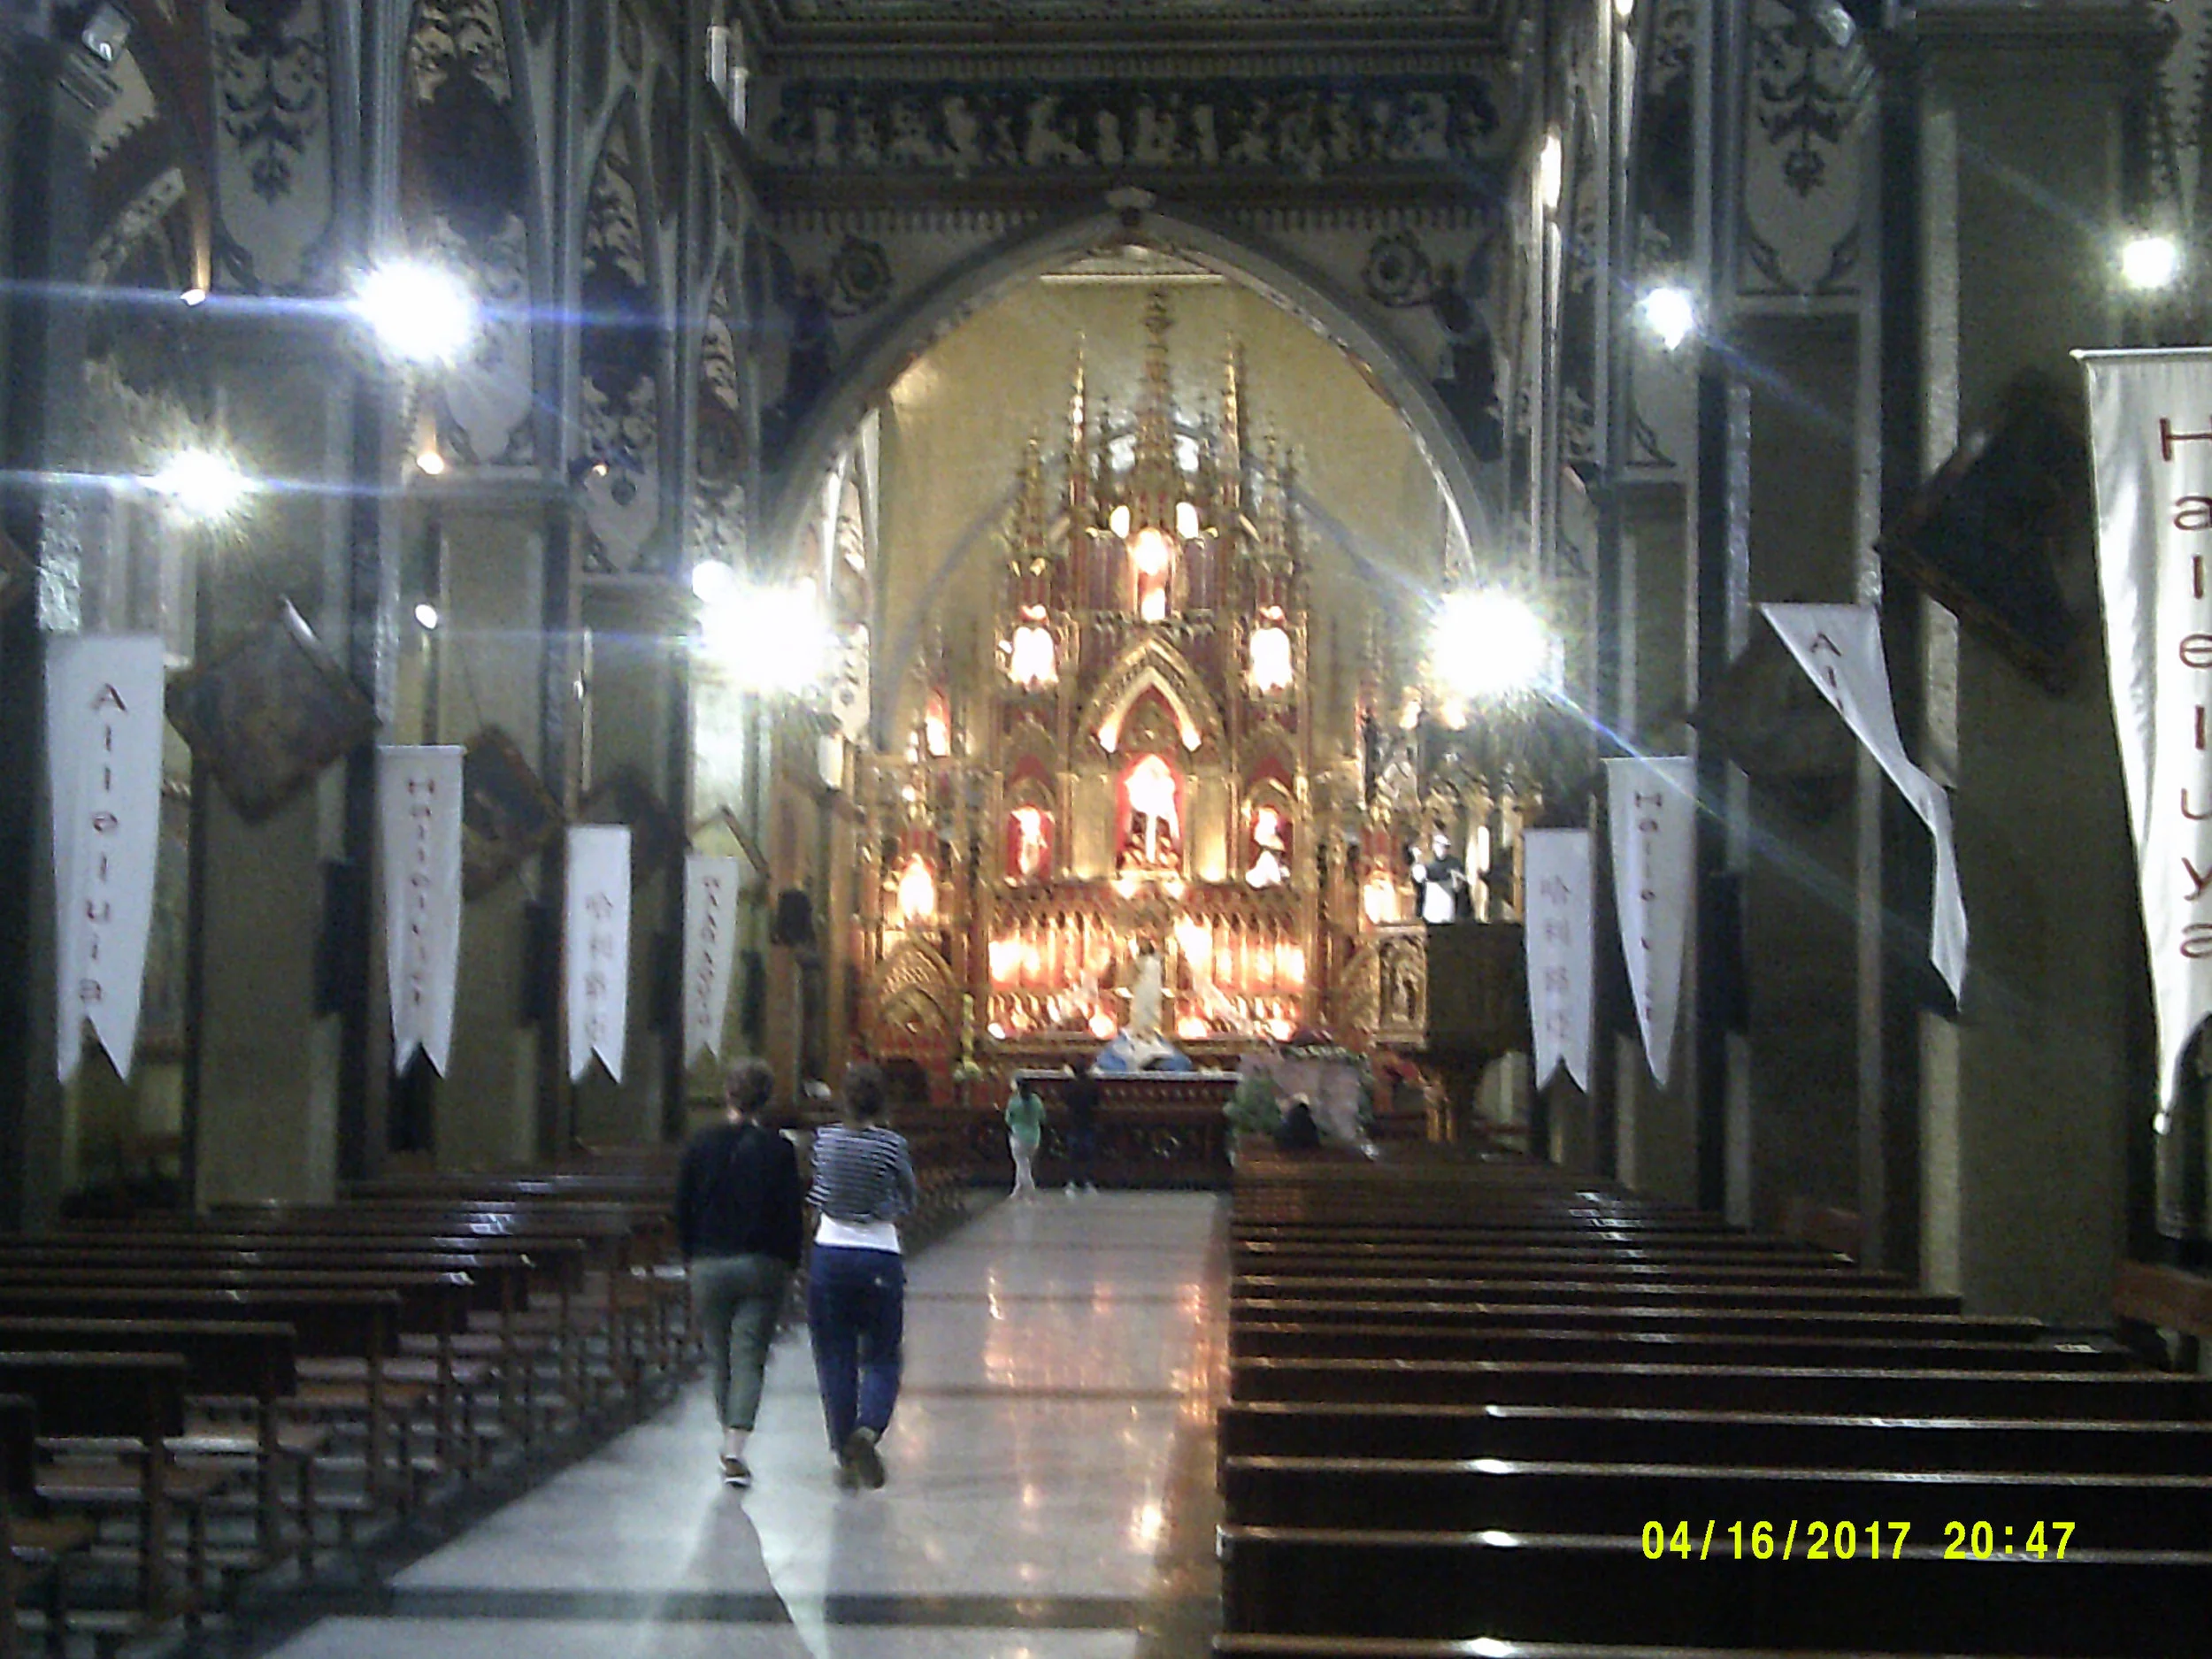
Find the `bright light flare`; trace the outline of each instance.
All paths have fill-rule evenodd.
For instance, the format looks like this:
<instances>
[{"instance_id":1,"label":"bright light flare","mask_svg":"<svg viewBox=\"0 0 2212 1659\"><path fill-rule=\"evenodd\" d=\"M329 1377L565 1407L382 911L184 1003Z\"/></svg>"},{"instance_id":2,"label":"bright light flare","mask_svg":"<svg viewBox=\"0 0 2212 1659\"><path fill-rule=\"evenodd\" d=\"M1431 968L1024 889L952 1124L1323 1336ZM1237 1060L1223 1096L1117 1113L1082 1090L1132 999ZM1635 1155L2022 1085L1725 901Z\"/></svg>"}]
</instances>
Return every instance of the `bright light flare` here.
<instances>
[{"instance_id":1,"label":"bright light flare","mask_svg":"<svg viewBox=\"0 0 2212 1659\"><path fill-rule=\"evenodd\" d=\"M820 685L826 672L832 652L832 633L819 609L811 581L788 587L755 586L732 580L716 597L701 601L700 646L704 654L725 669L741 689L757 693L801 695Z\"/></svg>"},{"instance_id":2,"label":"bright light flare","mask_svg":"<svg viewBox=\"0 0 2212 1659\"><path fill-rule=\"evenodd\" d=\"M455 273L439 266L415 261L393 261L366 273L354 293L353 311L374 334L383 350L401 361L422 366L450 363L465 355L477 334L480 322L478 303L464 281Z\"/></svg>"},{"instance_id":3,"label":"bright light flare","mask_svg":"<svg viewBox=\"0 0 2212 1659\"><path fill-rule=\"evenodd\" d=\"M1671 286L1654 288L1643 296L1637 307L1640 319L1667 352L1677 350L1698 328L1698 309L1694 296L1685 288Z\"/></svg>"},{"instance_id":4,"label":"bright light flare","mask_svg":"<svg viewBox=\"0 0 2212 1659\"><path fill-rule=\"evenodd\" d=\"M422 602L414 606L413 613L416 622L426 632L435 631L440 624L440 613L434 605L427 602Z\"/></svg>"},{"instance_id":5,"label":"bright light flare","mask_svg":"<svg viewBox=\"0 0 2212 1659\"><path fill-rule=\"evenodd\" d=\"M1093 1037L1102 1041L1109 1041L1115 1036L1118 1027L1112 1017L1102 1010L1094 1014L1088 1021L1088 1028Z\"/></svg>"},{"instance_id":6,"label":"bright light flare","mask_svg":"<svg viewBox=\"0 0 2212 1659\"><path fill-rule=\"evenodd\" d=\"M2152 292L2171 288L2178 277L2181 265L2181 252L2178 243L2170 236L2145 234L2131 237L2123 244L2118 256L2122 279L2128 287L2139 292Z\"/></svg>"},{"instance_id":7,"label":"bright light flare","mask_svg":"<svg viewBox=\"0 0 2212 1659\"><path fill-rule=\"evenodd\" d=\"M193 449L175 452L147 482L148 488L168 499L180 512L203 522L219 522L237 513L255 488L230 457L214 450Z\"/></svg>"},{"instance_id":8,"label":"bright light flare","mask_svg":"<svg viewBox=\"0 0 2212 1659\"><path fill-rule=\"evenodd\" d=\"M1475 589L1448 595L1436 614L1431 637L1432 661L1452 693L1472 701L1503 698L1533 690L1544 681L1551 651L1550 636L1540 617L1523 598L1499 589Z\"/></svg>"}]
</instances>

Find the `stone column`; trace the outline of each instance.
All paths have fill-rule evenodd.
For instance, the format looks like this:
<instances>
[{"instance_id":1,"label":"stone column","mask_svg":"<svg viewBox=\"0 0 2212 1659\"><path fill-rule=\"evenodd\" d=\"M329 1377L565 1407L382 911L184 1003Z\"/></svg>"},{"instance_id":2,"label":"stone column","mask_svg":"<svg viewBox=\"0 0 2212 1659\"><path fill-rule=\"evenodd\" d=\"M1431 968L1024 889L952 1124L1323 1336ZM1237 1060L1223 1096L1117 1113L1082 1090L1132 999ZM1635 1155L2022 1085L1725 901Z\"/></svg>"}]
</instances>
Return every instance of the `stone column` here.
<instances>
[{"instance_id":1,"label":"stone column","mask_svg":"<svg viewBox=\"0 0 2212 1659\"><path fill-rule=\"evenodd\" d=\"M1932 613L1921 662L1893 666L1919 675L1926 704L1923 751L1954 797L1972 943L1963 1019L1922 1018L1924 1274L1932 1286L1963 1292L1970 1310L2032 1314L2074 1325L2102 1322L2125 1235L2128 1146L2145 1133L2154 1096L2144 937L2100 639L2068 692L2054 697L2004 660L1980 634ZM2119 343L2110 240L2126 225L2125 129L2154 36L2139 8L2113 0L2076 0L2033 8L1928 4L1917 9L1917 36L1925 58L1919 155L1924 465L1933 466L2024 370L2078 381L2069 349Z\"/></svg>"}]
</instances>

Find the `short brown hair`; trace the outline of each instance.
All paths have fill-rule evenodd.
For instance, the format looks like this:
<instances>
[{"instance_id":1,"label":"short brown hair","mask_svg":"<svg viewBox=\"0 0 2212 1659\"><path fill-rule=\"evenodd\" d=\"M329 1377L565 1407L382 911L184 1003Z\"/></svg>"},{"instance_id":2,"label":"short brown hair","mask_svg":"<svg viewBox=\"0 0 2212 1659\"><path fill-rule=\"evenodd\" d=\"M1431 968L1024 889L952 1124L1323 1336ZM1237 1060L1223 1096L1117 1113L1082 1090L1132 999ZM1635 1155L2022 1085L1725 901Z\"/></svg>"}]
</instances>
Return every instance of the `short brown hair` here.
<instances>
[{"instance_id":1,"label":"short brown hair","mask_svg":"<svg viewBox=\"0 0 2212 1659\"><path fill-rule=\"evenodd\" d=\"M884 1074L878 1066L864 1064L850 1066L844 1075L842 1089L846 1108L854 1118L870 1122L882 1116L887 1106L887 1093Z\"/></svg>"},{"instance_id":2,"label":"short brown hair","mask_svg":"<svg viewBox=\"0 0 2212 1659\"><path fill-rule=\"evenodd\" d=\"M758 1115L767 1105L773 1091L773 1072L764 1060L748 1058L738 1062L728 1071L725 1084L725 1098L727 1104L748 1116Z\"/></svg>"}]
</instances>

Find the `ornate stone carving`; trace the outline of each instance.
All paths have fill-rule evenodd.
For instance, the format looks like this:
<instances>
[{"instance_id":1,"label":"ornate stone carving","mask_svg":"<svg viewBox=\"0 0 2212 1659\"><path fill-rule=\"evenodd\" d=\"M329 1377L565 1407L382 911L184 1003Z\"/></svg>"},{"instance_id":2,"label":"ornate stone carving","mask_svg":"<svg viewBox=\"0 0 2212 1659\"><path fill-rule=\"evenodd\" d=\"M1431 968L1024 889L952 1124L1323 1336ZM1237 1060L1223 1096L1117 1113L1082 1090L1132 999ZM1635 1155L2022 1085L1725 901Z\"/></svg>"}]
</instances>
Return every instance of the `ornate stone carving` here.
<instances>
[{"instance_id":1,"label":"ornate stone carving","mask_svg":"<svg viewBox=\"0 0 2212 1659\"><path fill-rule=\"evenodd\" d=\"M585 518L591 533L586 562L601 572L634 569L661 518L660 457L662 330L653 296L645 230L647 213L638 180L636 145L630 119L618 116L604 142L589 196L584 241L581 416L588 455L606 464L604 471L589 478L584 488Z\"/></svg>"},{"instance_id":2,"label":"ornate stone carving","mask_svg":"<svg viewBox=\"0 0 2212 1659\"><path fill-rule=\"evenodd\" d=\"M320 247L333 226L327 50L323 5L306 0L219 0L207 13L218 136L214 170L220 206L218 243L228 275L252 290L296 288L314 280Z\"/></svg>"},{"instance_id":3,"label":"ornate stone carving","mask_svg":"<svg viewBox=\"0 0 2212 1659\"><path fill-rule=\"evenodd\" d=\"M1870 61L1847 21L1831 23L1783 0L1757 0L1751 12L1743 164L1739 285L1743 294L1817 298L1849 296L1857 290L1862 250L1860 227L1864 125L1860 119L1873 84Z\"/></svg>"},{"instance_id":4,"label":"ornate stone carving","mask_svg":"<svg viewBox=\"0 0 2212 1659\"><path fill-rule=\"evenodd\" d=\"M773 88L773 111L759 127L761 153L769 165L816 171L941 174L959 178L1002 172L1171 170L1284 174L1311 180L1349 173L1488 167L1502 159L1507 142L1499 98L1485 77L1366 81L1358 94L1315 82L1104 82L1041 88L1031 81L962 83L792 81Z\"/></svg>"}]
</instances>

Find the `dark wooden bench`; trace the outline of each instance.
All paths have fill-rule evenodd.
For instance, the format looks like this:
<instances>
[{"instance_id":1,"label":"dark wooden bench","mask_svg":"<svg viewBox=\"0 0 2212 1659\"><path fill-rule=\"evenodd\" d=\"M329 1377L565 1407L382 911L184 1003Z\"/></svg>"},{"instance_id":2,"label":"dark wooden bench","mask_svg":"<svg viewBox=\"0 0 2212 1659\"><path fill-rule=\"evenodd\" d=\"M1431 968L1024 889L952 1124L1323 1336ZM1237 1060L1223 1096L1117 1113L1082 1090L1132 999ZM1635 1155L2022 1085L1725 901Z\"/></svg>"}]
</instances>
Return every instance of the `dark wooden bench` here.
<instances>
[{"instance_id":1,"label":"dark wooden bench","mask_svg":"<svg viewBox=\"0 0 2212 1659\"><path fill-rule=\"evenodd\" d=\"M1855 1417L1807 1413L1482 1404L1316 1403L1263 1401L1226 1402L1217 1420L1217 1447L1223 1455L1343 1456L1394 1459L1528 1459L1591 1463L1699 1463L1819 1468L1932 1469L2212 1476L2212 1423L2035 1417Z\"/></svg>"},{"instance_id":2,"label":"dark wooden bench","mask_svg":"<svg viewBox=\"0 0 2212 1659\"><path fill-rule=\"evenodd\" d=\"M1231 1329L1232 1363L1252 1358L1370 1358L1411 1362L1457 1359L1609 1363L1647 1361L1681 1365L1855 1368L2077 1371L2129 1370L2138 1363L2124 1351L2085 1344L2049 1347L2002 1340L1957 1340L1935 1328L1920 1339L1848 1336L1814 1333L1628 1329L1590 1331L1532 1325L1465 1326L1314 1322L1299 1324L1240 1323Z\"/></svg>"},{"instance_id":3,"label":"dark wooden bench","mask_svg":"<svg viewBox=\"0 0 2212 1659\"><path fill-rule=\"evenodd\" d=\"M0 1583L4 1583L5 1609L0 1616L0 1659L12 1659L20 1647L17 1610L35 1596L44 1622L49 1650L58 1656L65 1651L67 1586L65 1573L70 1561L88 1552L96 1535L93 1523L81 1517L55 1516L37 1490L38 1425L35 1402L27 1395L0 1394Z\"/></svg>"}]
</instances>

